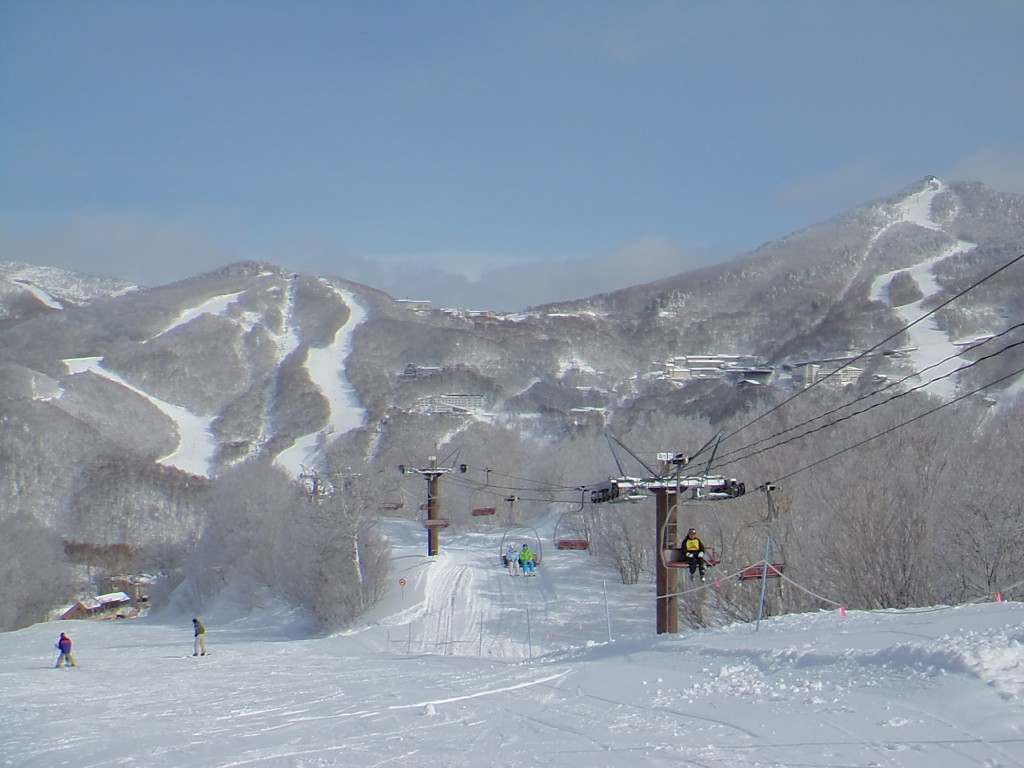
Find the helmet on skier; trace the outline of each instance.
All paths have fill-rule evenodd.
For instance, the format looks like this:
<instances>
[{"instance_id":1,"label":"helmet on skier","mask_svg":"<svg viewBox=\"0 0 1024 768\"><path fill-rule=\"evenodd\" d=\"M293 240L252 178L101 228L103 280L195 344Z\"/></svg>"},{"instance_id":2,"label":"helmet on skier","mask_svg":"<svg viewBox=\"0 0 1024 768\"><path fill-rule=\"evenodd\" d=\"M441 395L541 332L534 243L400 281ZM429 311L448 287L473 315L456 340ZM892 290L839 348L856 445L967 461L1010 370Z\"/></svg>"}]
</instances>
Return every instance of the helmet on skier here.
<instances>
[{"instance_id":1,"label":"helmet on skier","mask_svg":"<svg viewBox=\"0 0 1024 768\"><path fill-rule=\"evenodd\" d=\"M692 528L690 528L688 532L688 535L696 535L697 532L696 529Z\"/></svg>"}]
</instances>

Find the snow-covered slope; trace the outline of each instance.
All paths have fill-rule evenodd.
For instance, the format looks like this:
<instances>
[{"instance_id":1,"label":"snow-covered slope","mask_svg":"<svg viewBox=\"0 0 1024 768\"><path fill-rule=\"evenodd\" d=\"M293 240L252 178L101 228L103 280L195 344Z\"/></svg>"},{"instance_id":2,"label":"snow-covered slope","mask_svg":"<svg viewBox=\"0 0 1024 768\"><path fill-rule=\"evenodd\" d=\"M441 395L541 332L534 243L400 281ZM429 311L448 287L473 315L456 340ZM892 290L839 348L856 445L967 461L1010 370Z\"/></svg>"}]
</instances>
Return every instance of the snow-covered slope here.
<instances>
[{"instance_id":1,"label":"snow-covered slope","mask_svg":"<svg viewBox=\"0 0 1024 768\"><path fill-rule=\"evenodd\" d=\"M96 300L124 294L137 288L134 284L121 280L87 275L53 267L32 265L6 261L0 261L0 290L7 286L20 286L32 293L45 305L55 309L64 309L64 301L82 305Z\"/></svg>"},{"instance_id":2,"label":"snow-covered slope","mask_svg":"<svg viewBox=\"0 0 1024 768\"><path fill-rule=\"evenodd\" d=\"M319 348L312 348L308 351L305 365L311 379L327 400L329 415L326 426L320 430L302 436L294 440L292 446L277 455L275 462L286 469L295 477L300 476L304 468L317 467L326 443L339 436L362 425L365 419L365 410L360 404L358 395L345 376L345 366L352 351L352 333L365 320L366 311L351 292L332 288L350 309L349 319L338 330L330 344Z\"/></svg>"},{"instance_id":3,"label":"snow-covered slope","mask_svg":"<svg viewBox=\"0 0 1024 768\"><path fill-rule=\"evenodd\" d=\"M894 308L904 326L909 326L907 352L911 366L918 371L928 371L928 379L935 379L924 389L947 400L957 395L958 380L950 375L965 362L958 357L964 345L951 338L948 332L939 327L934 317L924 317L934 306L941 287L935 276L934 268L950 258L968 253L978 246L963 240L958 240L934 255L924 254L922 260L913 265L879 275L871 282L870 299L892 305L888 290L896 274L907 273L918 287L922 299ZM871 240L870 247L897 224L909 223L928 230L941 231L941 227L932 214L932 201L946 187L939 179L932 179L925 188L886 208L887 222Z\"/></svg>"},{"instance_id":4,"label":"snow-covered slope","mask_svg":"<svg viewBox=\"0 0 1024 768\"><path fill-rule=\"evenodd\" d=\"M20 768L139 766L155 768L383 766L646 766L728 768L791 766L995 767L1024 765L1024 604L1007 601L928 610L842 613L835 609L677 635L655 636L653 587L603 583L588 554L546 548L537 578L511 577L496 561L504 530L444 535L441 556L428 560L422 528L395 522L386 528L396 545L392 594L358 627L332 637L309 639L292 617L271 607L256 616L243 617L226 601L206 617L211 656L192 659L190 611L128 621L51 623L0 636L0 764ZM78 668L55 670L53 643L62 629L72 635Z\"/></svg>"}]
</instances>

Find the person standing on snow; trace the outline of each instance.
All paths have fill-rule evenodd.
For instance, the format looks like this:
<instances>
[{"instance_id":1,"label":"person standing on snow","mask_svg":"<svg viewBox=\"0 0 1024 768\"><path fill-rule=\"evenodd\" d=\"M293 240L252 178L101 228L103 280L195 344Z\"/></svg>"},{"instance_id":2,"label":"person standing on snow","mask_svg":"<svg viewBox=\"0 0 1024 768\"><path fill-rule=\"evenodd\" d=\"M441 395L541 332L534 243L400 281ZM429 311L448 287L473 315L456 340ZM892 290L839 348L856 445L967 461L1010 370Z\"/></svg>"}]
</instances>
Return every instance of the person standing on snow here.
<instances>
[{"instance_id":1,"label":"person standing on snow","mask_svg":"<svg viewBox=\"0 0 1024 768\"><path fill-rule=\"evenodd\" d=\"M77 665L72 654L72 643L70 638L62 631L55 647L59 649L60 653L56 664L56 668L61 668L62 664L73 667Z\"/></svg>"},{"instance_id":2,"label":"person standing on snow","mask_svg":"<svg viewBox=\"0 0 1024 768\"><path fill-rule=\"evenodd\" d=\"M206 646L205 635L206 629L202 622L197 618L193 618L192 621L194 629L194 651L193 656L206 655L207 651Z\"/></svg>"}]
</instances>

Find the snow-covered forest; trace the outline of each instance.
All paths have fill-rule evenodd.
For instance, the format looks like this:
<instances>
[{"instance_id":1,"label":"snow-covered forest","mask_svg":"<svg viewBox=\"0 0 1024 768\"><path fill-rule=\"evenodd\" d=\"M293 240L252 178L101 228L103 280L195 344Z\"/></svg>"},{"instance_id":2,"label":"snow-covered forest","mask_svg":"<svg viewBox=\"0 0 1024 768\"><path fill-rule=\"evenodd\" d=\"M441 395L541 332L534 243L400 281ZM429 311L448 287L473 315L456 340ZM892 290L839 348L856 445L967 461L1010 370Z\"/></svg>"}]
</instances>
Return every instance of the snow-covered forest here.
<instances>
[{"instance_id":1,"label":"snow-covered forest","mask_svg":"<svg viewBox=\"0 0 1024 768\"><path fill-rule=\"evenodd\" d=\"M995 409L968 401L951 405L921 394L901 398L799 439L793 437L844 415L838 409L851 395L825 391L786 406L791 432L784 434L767 418L722 443L715 464L744 482L750 492L736 499L682 503L679 523L696 526L731 569L761 561L769 539L773 556L810 592L780 587L770 592L769 611L779 614L816 608L822 595L855 608L898 608L965 601L998 591L1013 596L1024 564L1024 531L1018 498L1007 490L1021 459L1021 404ZM411 437L401 452L355 467L339 463L321 472L321 482L332 481L332 492L311 498L302 482L272 465L246 464L205 483L196 506L193 534L179 541L133 551L132 563L95 561L90 569L93 579L118 569L161 574L152 599L160 607L176 589L191 605L203 606L224 591L256 602L269 592L309 612L322 630L341 629L379 599L390 576L387 541L377 530L381 516L422 517L426 486L420 476L398 474L399 458L431 455L434 448ZM476 530L489 522L471 516L474 508L494 506L498 520L525 522L556 513L564 531L590 539L590 555L614 579L636 584L652 578L658 556L653 497L636 503L592 504L584 489L618 473L617 460L630 475L643 468L597 431L545 441L499 425L477 424L456 434L440 451L466 463L466 472L447 474L441 482L440 508L455 530ZM81 584L82 566L67 562L59 535L22 514L1 519L5 541L19 542L2 564L6 593L3 621L9 629L42 619ZM716 433L706 420L672 419L651 412L618 437L651 464L657 451L693 452ZM713 626L752 618L751 606L723 591L680 619L687 626ZM773 482L772 506L758 485Z\"/></svg>"}]
</instances>

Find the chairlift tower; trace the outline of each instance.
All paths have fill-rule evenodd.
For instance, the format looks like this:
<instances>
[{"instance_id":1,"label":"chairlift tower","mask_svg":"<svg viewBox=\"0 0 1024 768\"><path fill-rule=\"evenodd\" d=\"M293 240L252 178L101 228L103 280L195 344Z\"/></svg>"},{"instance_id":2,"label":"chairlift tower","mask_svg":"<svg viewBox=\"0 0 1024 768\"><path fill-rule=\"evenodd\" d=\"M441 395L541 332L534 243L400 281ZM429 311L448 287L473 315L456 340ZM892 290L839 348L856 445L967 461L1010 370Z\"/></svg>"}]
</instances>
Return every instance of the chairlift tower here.
<instances>
[{"instance_id":1,"label":"chairlift tower","mask_svg":"<svg viewBox=\"0 0 1024 768\"><path fill-rule=\"evenodd\" d=\"M681 471L691 462L691 457L681 453L658 453L658 459L663 463L663 471L659 473L644 464L637 455L615 438L608 436L629 453L649 474L646 478L622 477L595 486L591 493L591 503L628 501L637 502L652 494L656 499L655 540L657 548L656 567L656 630L658 634L678 633L678 568L668 567L664 554L669 538L677 544L679 505L686 490L693 499L720 499L735 498L745 493L745 485L731 478L707 474L714 456L714 451L703 474L683 476ZM717 438L713 438L694 455L700 455ZM616 458L620 473L623 468Z\"/></svg>"},{"instance_id":2,"label":"chairlift tower","mask_svg":"<svg viewBox=\"0 0 1024 768\"><path fill-rule=\"evenodd\" d=\"M519 497L513 494L505 497L504 501L509 504L509 525L516 525L518 522L515 512L515 504L519 499Z\"/></svg>"},{"instance_id":3,"label":"chairlift tower","mask_svg":"<svg viewBox=\"0 0 1024 768\"><path fill-rule=\"evenodd\" d=\"M440 516L440 489L439 480L443 475L453 472L465 473L467 468L466 464L461 464L456 467L438 467L436 456L428 457L429 467L423 468L417 468L399 465L399 471L403 474L418 474L427 478L427 516L423 523L427 530L427 556L434 556L440 553L439 542L439 532L441 528L448 527L450 521Z\"/></svg>"},{"instance_id":4,"label":"chairlift tower","mask_svg":"<svg viewBox=\"0 0 1024 768\"><path fill-rule=\"evenodd\" d=\"M669 487L659 486L651 489L654 493L656 502L656 540L659 550L656 559L656 634L678 634L678 569L668 568L661 554L661 533L669 531L675 532L677 528L678 506L679 495L675 494L670 505L669 498Z\"/></svg>"}]
</instances>

